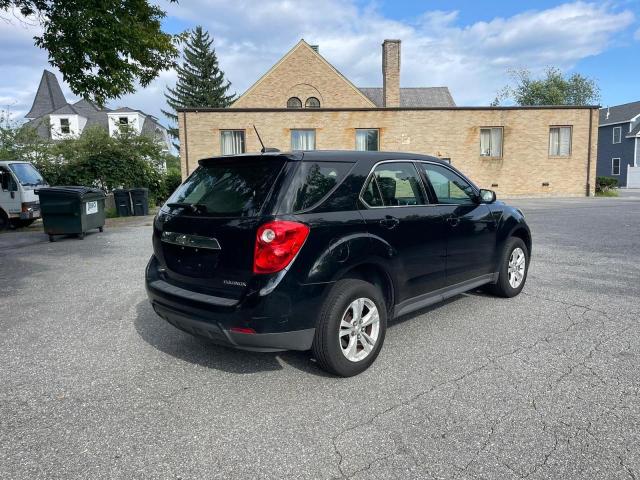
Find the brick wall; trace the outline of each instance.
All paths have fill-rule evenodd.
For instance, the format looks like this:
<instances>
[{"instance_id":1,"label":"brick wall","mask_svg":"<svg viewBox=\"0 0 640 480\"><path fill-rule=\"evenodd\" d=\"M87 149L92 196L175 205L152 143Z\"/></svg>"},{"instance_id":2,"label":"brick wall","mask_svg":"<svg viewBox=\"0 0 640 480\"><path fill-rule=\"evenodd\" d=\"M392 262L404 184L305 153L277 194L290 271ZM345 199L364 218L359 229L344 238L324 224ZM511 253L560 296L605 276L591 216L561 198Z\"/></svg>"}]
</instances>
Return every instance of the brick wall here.
<instances>
[{"instance_id":1,"label":"brick wall","mask_svg":"<svg viewBox=\"0 0 640 480\"><path fill-rule=\"evenodd\" d=\"M303 105L308 97L313 96L319 99L322 108L357 107L374 107L371 102L305 42L301 41L286 55L274 67L235 102L230 108L285 108L289 98L296 96L302 101Z\"/></svg>"},{"instance_id":2,"label":"brick wall","mask_svg":"<svg viewBox=\"0 0 640 480\"><path fill-rule=\"evenodd\" d=\"M414 152L451 158L452 163L482 187L495 189L499 196L582 196L586 193L589 126L589 117L592 117L591 188L593 193L595 180L598 122L598 109L564 108L532 109L522 108L492 108L472 109L459 108L419 110L402 109L267 111L249 111L228 109L221 111L181 112L179 118L182 170L184 175L196 168L198 159L220 155L220 129L245 129L247 152L259 151L260 145L251 125L256 125L266 145L286 151L290 149L290 128L316 128L316 149L355 149L355 128L380 128L380 150ZM500 159L480 157L480 127L500 126L504 128L503 155ZM549 126L572 126L572 144L571 155L567 157L549 157Z\"/></svg>"}]
</instances>

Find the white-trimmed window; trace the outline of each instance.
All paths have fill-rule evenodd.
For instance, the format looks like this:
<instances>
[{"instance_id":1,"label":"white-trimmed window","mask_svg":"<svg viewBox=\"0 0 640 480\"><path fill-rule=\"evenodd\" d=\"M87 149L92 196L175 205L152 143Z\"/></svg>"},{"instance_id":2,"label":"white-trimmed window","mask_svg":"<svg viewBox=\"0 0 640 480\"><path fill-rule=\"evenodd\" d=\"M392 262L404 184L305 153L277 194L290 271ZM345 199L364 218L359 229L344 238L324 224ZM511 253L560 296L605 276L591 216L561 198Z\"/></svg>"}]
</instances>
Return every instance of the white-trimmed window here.
<instances>
[{"instance_id":1,"label":"white-trimmed window","mask_svg":"<svg viewBox=\"0 0 640 480\"><path fill-rule=\"evenodd\" d=\"M245 153L245 130L221 130L221 151L222 155L232 155Z\"/></svg>"},{"instance_id":2,"label":"white-trimmed window","mask_svg":"<svg viewBox=\"0 0 640 480\"><path fill-rule=\"evenodd\" d=\"M480 155L488 157L502 157L503 137L503 127L486 127L480 129Z\"/></svg>"},{"instance_id":3,"label":"white-trimmed window","mask_svg":"<svg viewBox=\"0 0 640 480\"><path fill-rule=\"evenodd\" d=\"M549 156L571 156L572 131L572 126L554 126L550 127L549 144Z\"/></svg>"},{"instance_id":4,"label":"white-trimmed window","mask_svg":"<svg viewBox=\"0 0 640 480\"><path fill-rule=\"evenodd\" d=\"M616 126L618 127L613 127L613 144L616 144L621 143L622 133L622 127L620 126Z\"/></svg>"},{"instance_id":5,"label":"white-trimmed window","mask_svg":"<svg viewBox=\"0 0 640 480\"><path fill-rule=\"evenodd\" d=\"M61 118L60 121L60 132L63 134L69 134L71 133L70 126L70 122L69 118Z\"/></svg>"},{"instance_id":6,"label":"white-trimmed window","mask_svg":"<svg viewBox=\"0 0 640 480\"><path fill-rule=\"evenodd\" d=\"M291 150L315 150L316 140L316 131L313 129L292 129L291 132Z\"/></svg>"},{"instance_id":7,"label":"white-trimmed window","mask_svg":"<svg viewBox=\"0 0 640 480\"><path fill-rule=\"evenodd\" d=\"M620 174L620 158L612 158L612 165L611 174L617 176L621 175Z\"/></svg>"},{"instance_id":8,"label":"white-trimmed window","mask_svg":"<svg viewBox=\"0 0 640 480\"><path fill-rule=\"evenodd\" d=\"M358 151L379 151L379 129L356 129L356 138L355 136L356 144L355 149Z\"/></svg>"}]
</instances>

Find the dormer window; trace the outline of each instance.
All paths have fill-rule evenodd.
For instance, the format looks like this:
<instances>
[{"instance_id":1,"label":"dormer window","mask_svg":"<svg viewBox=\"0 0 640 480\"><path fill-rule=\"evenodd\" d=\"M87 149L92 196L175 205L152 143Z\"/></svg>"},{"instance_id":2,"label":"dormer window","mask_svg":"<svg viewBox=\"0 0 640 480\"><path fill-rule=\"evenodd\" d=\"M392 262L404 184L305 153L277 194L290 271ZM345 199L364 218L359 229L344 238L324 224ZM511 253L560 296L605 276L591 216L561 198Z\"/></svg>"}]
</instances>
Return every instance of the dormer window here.
<instances>
[{"instance_id":1,"label":"dormer window","mask_svg":"<svg viewBox=\"0 0 640 480\"><path fill-rule=\"evenodd\" d=\"M292 109L298 109L302 108L302 104L301 100L297 97L292 97L288 99L287 104L287 108Z\"/></svg>"},{"instance_id":2,"label":"dormer window","mask_svg":"<svg viewBox=\"0 0 640 480\"><path fill-rule=\"evenodd\" d=\"M119 117L118 121L120 126L127 126L129 122L129 121L128 117Z\"/></svg>"},{"instance_id":3,"label":"dormer window","mask_svg":"<svg viewBox=\"0 0 640 480\"><path fill-rule=\"evenodd\" d=\"M70 126L70 122L68 118L61 118L60 121L60 132L63 134L70 134L71 132Z\"/></svg>"}]
</instances>

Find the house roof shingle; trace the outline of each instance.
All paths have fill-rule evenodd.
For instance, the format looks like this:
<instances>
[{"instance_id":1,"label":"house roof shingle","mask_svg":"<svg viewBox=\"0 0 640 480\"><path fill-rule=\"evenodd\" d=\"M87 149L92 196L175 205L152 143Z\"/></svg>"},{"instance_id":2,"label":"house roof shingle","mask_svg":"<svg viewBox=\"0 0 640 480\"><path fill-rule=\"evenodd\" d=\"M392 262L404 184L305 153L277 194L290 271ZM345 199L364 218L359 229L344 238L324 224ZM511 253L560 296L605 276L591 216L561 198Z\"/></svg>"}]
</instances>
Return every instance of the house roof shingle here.
<instances>
[{"instance_id":1,"label":"house roof shingle","mask_svg":"<svg viewBox=\"0 0 640 480\"><path fill-rule=\"evenodd\" d=\"M627 138L631 138L633 137L640 136L640 122L638 122L634 128L626 135Z\"/></svg>"},{"instance_id":2,"label":"house roof shingle","mask_svg":"<svg viewBox=\"0 0 640 480\"><path fill-rule=\"evenodd\" d=\"M400 107L410 108L419 107L453 107L455 104L448 87L419 87L415 88L400 88ZM359 90L373 102L378 107L383 107L383 88L359 88Z\"/></svg>"},{"instance_id":3,"label":"house roof shingle","mask_svg":"<svg viewBox=\"0 0 640 480\"><path fill-rule=\"evenodd\" d=\"M66 105L67 103L56 77L52 72L44 69L41 79L34 101L30 110L25 116L25 118L33 119L41 117L49 113Z\"/></svg>"},{"instance_id":4,"label":"house roof shingle","mask_svg":"<svg viewBox=\"0 0 640 480\"><path fill-rule=\"evenodd\" d=\"M600 125L625 122L629 121L636 116L640 114L640 101L629 103L600 109L599 116L599 123ZM608 119L607 117L607 113L609 113Z\"/></svg>"}]
</instances>

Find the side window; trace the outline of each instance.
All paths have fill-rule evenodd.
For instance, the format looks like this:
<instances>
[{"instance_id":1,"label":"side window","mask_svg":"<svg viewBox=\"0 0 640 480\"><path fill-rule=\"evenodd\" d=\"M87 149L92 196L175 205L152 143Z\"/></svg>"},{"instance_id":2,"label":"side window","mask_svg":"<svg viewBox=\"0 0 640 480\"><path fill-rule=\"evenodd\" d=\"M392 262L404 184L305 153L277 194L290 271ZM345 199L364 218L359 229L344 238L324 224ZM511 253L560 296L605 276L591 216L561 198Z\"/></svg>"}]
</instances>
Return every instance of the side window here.
<instances>
[{"instance_id":1,"label":"side window","mask_svg":"<svg viewBox=\"0 0 640 480\"><path fill-rule=\"evenodd\" d=\"M424 195L420 178L413 163L392 162L382 164L376 167L363 196L370 192L371 196L373 202L382 202L382 206L400 206L423 205L427 203ZM377 205L368 204L372 207Z\"/></svg>"},{"instance_id":2,"label":"side window","mask_svg":"<svg viewBox=\"0 0 640 480\"><path fill-rule=\"evenodd\" d=\"M373 207L379 207L384 205L376 180L375 175L371 175L363 192L362 198L367 205Z\"/></svg>"},{"instance_id":3,"label":"side window","mask_svg":"<svg viewBox=\"0 0 640 480\"><path fill-rule=\"evenodd\" d=\"M471 185L454 172L444 167L438 165L425 163L420 165L424 170L436 194L439 203L456 204L470 204L475 203L476 196L474 190Z\"/></svg>"}]
</instances>

